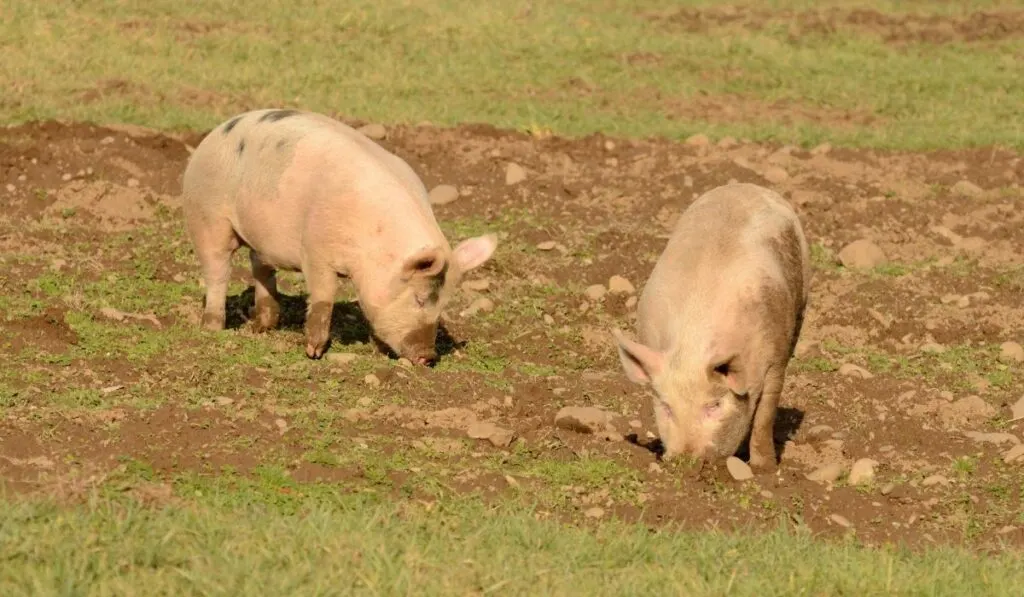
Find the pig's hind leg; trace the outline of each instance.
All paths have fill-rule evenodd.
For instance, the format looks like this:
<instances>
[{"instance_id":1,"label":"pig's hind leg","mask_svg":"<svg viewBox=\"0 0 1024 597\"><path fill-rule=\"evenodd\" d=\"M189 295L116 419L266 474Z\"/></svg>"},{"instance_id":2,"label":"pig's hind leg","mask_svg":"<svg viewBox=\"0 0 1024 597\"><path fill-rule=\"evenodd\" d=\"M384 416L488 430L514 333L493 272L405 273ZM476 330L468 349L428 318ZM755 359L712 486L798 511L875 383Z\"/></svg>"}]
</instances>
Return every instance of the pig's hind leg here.
<instances>
[{"instance_id":1,"label":"pig's hind leg","mask_svg":"<svg viewBox=\"0 0 1024 597\"><path fill-rule=\"evenodd\" d=\"M774 427L779 400L784 384L786 367L784 363L782 366L773 366L768 370L762 392L754 414L749 443L749 464L753 469L764 472L771 472L777 469L777 454L774 443Z\"/></svg>"},{"instance_id":2,"label":"pig's hind leg","mask_svg":"<svg viewBox=\"0 0 1024 597\"><path fill-rule=\"evenodd\" d=\"M241 246L241 242L227 219L213 222L190 222L190 226L206 289L202 328L209 330L223 330L226 322L226 302L228 285L230 280L232 255Z\"/></svg>"},{"instance_id":3,"label":"pig's hind leg","mask_svg":"<svg viewBox=\"0 0 1024 597\"><path fill-rule=\"evenodd\" d=\"M276 328L280 317L280 310L276 279L276 270L262 261L259 256L254 250L250 250L250 259L254 281L255 306L253 316L255 331L264 332Z\"/></svg>"}]
</instances>

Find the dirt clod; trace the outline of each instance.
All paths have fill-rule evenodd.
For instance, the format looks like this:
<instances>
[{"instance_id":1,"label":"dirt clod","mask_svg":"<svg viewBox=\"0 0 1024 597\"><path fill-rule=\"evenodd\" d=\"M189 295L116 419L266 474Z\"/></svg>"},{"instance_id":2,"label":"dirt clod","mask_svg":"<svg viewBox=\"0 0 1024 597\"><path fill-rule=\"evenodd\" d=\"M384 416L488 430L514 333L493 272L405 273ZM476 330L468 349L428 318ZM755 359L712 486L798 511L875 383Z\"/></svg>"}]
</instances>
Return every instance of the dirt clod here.
<instances>
[{"instance_id":1,"label":"dirt clod","mask_svg":"<svg viewBox=\"0 0 1024 597\"><path fill-rule=\"evenodd\" d=\"M429 195L429 200L431 204L437 206L446 205L453 202L459 198L459 193L457 188L451 185L443 184L437 186L430 190Z\"/></svg>"},{"instance_id":2,"label":"dirt clod","mask_svg":"<svg viewBox=\"0 0 1024 597\"><path fill-rule=\"evenodd\" d=\"M735 481L744 481L753 478L753 473L751 467L740 459L734 456L731 456L726 459L727 470Z\"/></svg>"},{"instance_id":3,"label":"dirt clod","mask_svg":"<svg viewBox=\"0 0 1024 597\"><path fill-rule=\"evenodd\" d=\"M875 468L878 464L878 461L868 458L861 458L852 465L848 478L850 485L858 485L868 483L874 480Z\"/></svg>"},{"instance_id":4,"label":"dirt clod","mask_svg":"<svg viewBox=\"0 0 1024 597\"><path fill-rule=\"evenodd\" d=\"M861 239L853 242L844 247L838 254L839 259L843 266L852 269L862 270L874 268L883 265L887 263L887 257L880 247L872 241L865 239Z\"/></svg>"},{"instance_id":5,"label":"dirt clod","mask_svg":"<svg viewBox=\"0 0 1024 597\"><path fill-rule=\"evenodd\" d=\"M554 425L559 428L582 433L598 433L609 428L612 418L609 412L595 407L567 406L558 411L554 420Z\"/></svg>"}]
</instances>

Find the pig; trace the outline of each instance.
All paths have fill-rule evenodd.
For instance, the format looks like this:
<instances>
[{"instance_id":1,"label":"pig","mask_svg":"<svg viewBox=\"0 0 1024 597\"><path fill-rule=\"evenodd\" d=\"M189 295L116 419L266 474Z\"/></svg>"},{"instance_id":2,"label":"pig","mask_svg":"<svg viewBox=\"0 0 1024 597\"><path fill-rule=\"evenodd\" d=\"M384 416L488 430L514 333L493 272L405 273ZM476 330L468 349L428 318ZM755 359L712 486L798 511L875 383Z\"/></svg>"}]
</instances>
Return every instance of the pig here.
<instances>
[{"instance_id":1,"label":"pig","mask_svg":"<svg viewBox=\"0 0 1024 597\"><path fill-rule=\"evenodd\" d=\"M636 328L640 341L632 340L617 328L612 331L621 364L629 381L653 388L655 418L666 461L681 455L705 461L719 461L735 454L745 439L749 442L749 463L754 470L771 471L778 466L772 431L785 374L803 323L811 273L808 246L799 219L789 203L776 192L756 185L743 183L718 186L699 197L681 215L638 300Z\"/></svg>"},{"instance_id":2,"label":"pig","mask_svg":"<svg viewBox=\"0 0 1024 597\"><path fill-rule=\"evenodd\" d=\"M345 124L319 113L287 109L260 109L239 114L217 126L203 138L190 157L182 178L182 203L188 234L195 248L205 284L205 303L201 326L210 330L224 329L231 255L242 245L249 249L255 295L253 329L263 332L278 326L280 311L275 271L302 271L309 295L305 329L305 355L318 360L327 349L333 307L339 276L352 280L359 304L379 348L423 365L431 365L437 359L436 338L440 316L463 275L488 261L497 247L496 234L486 234L465 240L452 249L438 225L422 181L405 161Z\"/></svg>"}]
</instances>

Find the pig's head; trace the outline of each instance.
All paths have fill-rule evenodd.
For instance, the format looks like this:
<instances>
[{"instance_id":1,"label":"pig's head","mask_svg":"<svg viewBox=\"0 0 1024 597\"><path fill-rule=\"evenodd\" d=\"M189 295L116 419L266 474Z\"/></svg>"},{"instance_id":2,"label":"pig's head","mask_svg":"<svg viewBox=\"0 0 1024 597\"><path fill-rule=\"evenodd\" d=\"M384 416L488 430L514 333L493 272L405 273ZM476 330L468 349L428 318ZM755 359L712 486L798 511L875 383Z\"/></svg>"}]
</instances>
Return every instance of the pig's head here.
<instances>
[{"instance_id":1,"label":"pig's head","mask_svg":"<svg viewBox=\"0 0 1024 597\"><path fill-rule=\"evenodd\" d=\"M759 395L759 388L752 387L753 380L744 367L742 353L726 350L713 350L704 355L688 355L675 352L663 352L626 338L619 330L613 330L620 360L628 378L635 383L652 386L657 396L654 407L656 423L664 450L663 458L668 459L681 455L704 459L724 458L733 455L748 434L754 410L754 397Z\"/></svg>"},{"instance_id":2,"label":"pig's head","mask_svg":"<svg viewBox=\"0 0 1024 597\"><path fill-rule=\"evenodd\" d=\"M401 267L379 300L365 306L365 312L376 338L398 355L418 364L429 365L437 359L436 336L441 315L464 274L486 262L492 255L497 245L496 235L489 234L464 240L452 250L438 246L421 249L403 260Z\"/></svg>"}]
</instances>

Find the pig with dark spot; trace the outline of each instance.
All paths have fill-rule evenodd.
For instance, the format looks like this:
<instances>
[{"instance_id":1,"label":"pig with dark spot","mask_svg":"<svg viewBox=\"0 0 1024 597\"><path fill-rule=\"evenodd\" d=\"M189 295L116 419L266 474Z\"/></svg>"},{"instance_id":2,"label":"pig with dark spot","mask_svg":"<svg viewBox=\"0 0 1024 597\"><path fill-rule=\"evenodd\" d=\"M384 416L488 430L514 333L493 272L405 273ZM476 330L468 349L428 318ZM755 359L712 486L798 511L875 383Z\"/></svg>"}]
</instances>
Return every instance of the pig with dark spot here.
<instances>
[{"instance_id":1,"label":"pig with dark spot","mask_svg":"<svg viewBox=\"0 0 1024 597\"><path fill-rule=\"evenodd\" d=\"M613 330L621 363L630 381L651 385L655 393L655 418L666 459L682 455L708 460L723 459L734 454L746 438L749 442L750 466L763 471L776 469L777 460L772 431L787 366L801 330L811 274L808 246L798 218L790 204L777 193L754 184L728 184L703 194L682 214L639 299L637 318L638 342L627 338L620 330Z\"/></svg>"},{"instance_id":2,"label":"pig with dark spot","mask_svg":"<svg viewBox=\"0 0 1024 597\"><path fill-rule=\"evenodd\" d=\"M424 365L436 360L436 336L440 315L463 274L487 262L497 247L496 235L489 234L465 240L452 249L436 222L424 185L407 163L349 126L323 115L293 110L257 110L235 116L210 132L193 152L183 176L183 207L189 235L195 246L206 288L203 328L223 329L232 253L242 245L249 248L255 288L254 324L261 331L277 327L279 311L275 271L302 271L310 297L305 330L307 356L320 359L328 344L332 310L339 276L351 279L375 338L397 354Z\"/></svg>"}]
</instances>

